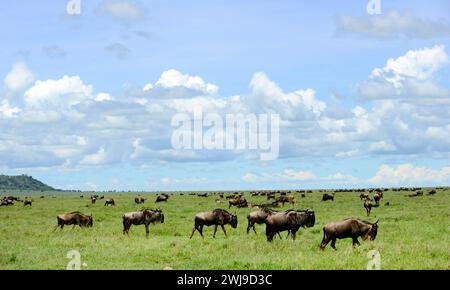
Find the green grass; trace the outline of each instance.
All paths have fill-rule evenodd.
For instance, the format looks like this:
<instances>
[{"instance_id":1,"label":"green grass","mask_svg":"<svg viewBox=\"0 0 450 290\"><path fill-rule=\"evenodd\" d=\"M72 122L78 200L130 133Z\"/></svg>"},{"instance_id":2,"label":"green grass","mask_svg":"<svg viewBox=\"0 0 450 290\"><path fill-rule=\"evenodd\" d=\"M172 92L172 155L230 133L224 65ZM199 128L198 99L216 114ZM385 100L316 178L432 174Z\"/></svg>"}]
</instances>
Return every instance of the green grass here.
<instances>
[{"instance_id":1,"label":"green grass","mask_svg":"<svg viewBox=\"0 0 450 290\"><path fill-rule=\"evenodd\" d=\"M121 215L125 212L138 210L143 207L134 204L134 193L121 193L105 194L105 197L114 197L117 207L104 207L104 200L99 200L95 205L91 205L86 193L84 200L78 196L82 193L67 193L56 198L48 197L56 193L20 193L21 196L34 194L33 207L25 207L20 203L7 207L0 207L0 269L65 269L68 262L67 252L73 249L80 251L83 269L162 269L167 266L176 269L365 269L368 262L367 253L374 249L381 253L381 269L450 269L450 189L445 191L439 190L435 196L408 198L405 192L385 192L380 208L374 208L370 217L366 217L358 193L337 193L334 202L320 202L322 193L314 192L301 199L296 193L297 203L296 208L313 208L316 213L316 225L312 228L299 230L296 241L285 239L286 233L282 233L283 240L276 238L273 243L266 242L264 225L257 225L258 235L246 233L246 214L254 209L230 209L237 213L239 223L237 229L225 226L229 237L225 238L219 227L216 239L212 239L213 227L205 227L203 240L197 232L192 240L188 238L192 229L194 216L197 212L211 210L219 207L228 208L227 202L220 204L214 202L219 196L203 197L172 195L167 203L154 204L155 197L149 193L145 206L152 208L160 205L165 215L165 224L150 225L150 238L146 240L144 226L132 226L129 237L123 236ZM379 218L379 231L376 241L361 241L361 246L352 249L351 239L337 241L337 252L329 246L323 252L318 248L322 238L322 226L328 222L340 220L347 217L357 217L373 221ZM56 215L75 210L94 215L94 228L84 229L67 227L62 231L52 231L56 224ZM266 202L265 197L250 197L248 192L245 196L250 203ZM19 194L12 191L3 194ZM38 197L46 194L44 200ZM283 209L292 208L287 204ZM390 206L384 206L389 200Z\"/></svg>"}]
</instances>

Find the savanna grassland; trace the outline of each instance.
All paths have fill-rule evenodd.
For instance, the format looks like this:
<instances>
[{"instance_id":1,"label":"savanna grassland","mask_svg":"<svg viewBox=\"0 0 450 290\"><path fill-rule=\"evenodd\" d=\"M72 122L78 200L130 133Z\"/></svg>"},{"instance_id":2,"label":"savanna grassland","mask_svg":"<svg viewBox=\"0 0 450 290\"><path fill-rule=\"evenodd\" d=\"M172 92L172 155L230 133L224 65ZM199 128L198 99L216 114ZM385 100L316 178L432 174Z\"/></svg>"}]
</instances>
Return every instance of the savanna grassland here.
<instances>
[{"instance_id":1,"label":"savanna grassland","mask_svg":"<svg viewBox=\"0 0 450 290\"><path fill-rule=\"evenodd\" d=\"M301 228L297 234L297 240L285 239L286 232L282 233L282 239L276 238L271 244L266 241L264 225L256 225L258 234L246 234L247 220L245 215L256 209L244 208L232 208L230 212L238 214L238 227L234 229L227 225L227 239L219 227L216 239L212 239L213 227L204 227L205 240L197 233L189 240L195 213L221 207L228 210L228 200L222 199L223 203L216 202L217 196L203 197L173 194L167 202L155 204L156 195L150 193L142 195L148 198L144 205L149 208L161 207L166 215L164 224L150 225L150 239L145 239L145 226L132 226L129 237L122 235L122 213L139 210L144 207L134 203L135 193L97 193L115 199L116 207L104 207L104 200L99 200L93 206L88 198L91 193L83 193L85 198L80 198L81 193L27 192L2 192L2 195L33 196L33 207L24 207L22 203L0 207L0 269L65 269L69 260L66 256L69 250L78 250L81 255L82 269L161 269L168 267L175 269L365 269L370 259L366 256L370 250L377 250L381 254L381 269L450 269L450 191L447 187L431 197L425 189L425 195L412 198L404 196L411 192L386 191L380 207L373 209L371 216L367 217L358 193L335 193L335 201L320 202L322 193L315 191L302 198L295 192L297 202L295 206L287 204L279 210L313 208L316 214L316 226L306 229ZM324 224L348 217L356 217L373 222L379 219L378 235L375 241L361 241L361 246L352 248L351 239L337 241L337 252L328 245L324 252L319 249ZM77 210L94 216L94 227L85 229L68 227L53 232L58 214ZM252 197L247 193L243 196L251 203L267 203L266 196Z\"/></svg>"}]
</instances>

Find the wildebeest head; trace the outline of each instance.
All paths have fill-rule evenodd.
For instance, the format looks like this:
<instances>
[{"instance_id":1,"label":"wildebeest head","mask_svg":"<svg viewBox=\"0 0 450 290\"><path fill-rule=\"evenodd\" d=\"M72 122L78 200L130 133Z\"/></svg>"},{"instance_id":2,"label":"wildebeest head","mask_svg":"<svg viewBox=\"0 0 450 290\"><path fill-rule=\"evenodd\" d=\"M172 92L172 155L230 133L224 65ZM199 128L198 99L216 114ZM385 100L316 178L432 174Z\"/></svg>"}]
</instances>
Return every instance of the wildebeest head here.
<instances>
[{"instance_id":1,"label":"wildebeest head","mask_svg":"<svg viewBox=\"0 0 450 290\"><path fill-rule=\"evenodd\" d=\"M308 209L306 211L307 218L306 225L308 227L313 227L315 224L315 214L314 210Z\"/></svg>"},{"instance_id":2,"label":"wildebeest head","mask_svg":"<svg viewBox=\"0 0 450 290\"><path fill-rule=\"evenodd\" d=\"M88 218L87 225L88 227L92 227L93 225L93 219L92 215L89 215Z\"/></svg>"},{"instance_id":3,"label":"wildebeest head","mask_svg":"<svg viewBox=\"0 0 450 290\"><path fill-rule=\"evenodd\" d=\"M375 240L376 236L377 236L378 224L378 219L375 223L371 224L370 230L369 230L367 234L366 239L369 238L369 240Z\"/></svg>"},{"instance_id":4,"label":"wildebeest head","mask_svg":"<svg viewBox=\"0 0 450 290\"><path fill-rule=\"evenodd\" d=\"M231 228L236 228L238 223L237 216L235 215L231 215L230 220L230 225L233 227Z\"/></svg>"}]
</instances>

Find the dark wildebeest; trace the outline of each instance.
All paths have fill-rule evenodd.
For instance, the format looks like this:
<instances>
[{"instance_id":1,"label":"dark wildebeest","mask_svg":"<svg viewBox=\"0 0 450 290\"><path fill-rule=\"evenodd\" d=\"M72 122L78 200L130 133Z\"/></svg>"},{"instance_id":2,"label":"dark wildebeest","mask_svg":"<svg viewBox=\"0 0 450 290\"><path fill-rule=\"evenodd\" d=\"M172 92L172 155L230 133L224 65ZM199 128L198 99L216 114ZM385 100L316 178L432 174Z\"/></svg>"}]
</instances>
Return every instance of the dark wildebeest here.
<instances>
[{"instance_id":1,"label":"dark wildebeest","mask_svg":"<svg viewBox=\"0 0 450 290\"><path fill-rule=\"evenodd\" d=\"M0 205L3 206L14 205L14 201L10 199L4 199L2 200Z\"/></svg>"},{"instance_id":2,"label":"dark wildebeest","mask_svg":"<svg viewBox=\"0 0 450 290\"><path fill-rule=\"evenodd\" d=\"M433 195L437 193L437 191L433 189L434 190L429 191L428 195L429 193L429 195Z\"/></svg>"},{"instance_id":3,"label":"dark wildebeest","mask_svg":"<svg viewBox=\"0 0 450 290\"><path fill-rule=\"evenodd\" d=\"M295 204L295 200L294 196L290 196L282 195L275 199L277 200L274 200L278 203L282 203L282 205L283 207L285 203L289 203L293 205Z\"/></svg>"},{"instance_id":4,"label":"dark wildebeest","mask_svg":"<svg viewBox=\"0 0 450 290\"><path fill-rule=\"evenodd\" d=\"M353 246L359 245L358 237L362 237L364 241L369 238L371 240L375 240L377 233L378 225L378 221L374 223L365 222L358 219L353 218L349 218L342 221L326 224L323 228L323 238L320 247L323 250L331 240L331 247L336 250L335 244L337 239L352 238Z\"/></svg>"},{"instance_id":5,"label":"dark wildebeest","mask_svg":"<svg viewBox=\"0 0 450 290\"><path fill-rule=\"evenodd\" d=\"M98 199L104 199L104 196L102 196Z\"/></svg>"},{"instance_id":6,"label":"dark wildebeest","mask_svg":"<svg viewBox=\"0 0 450 290\"><path fill-rule=\"evenodd\" d=\"M276 212L271 209L266 207L265 207L260 210L251 212L247 216L248 224L247 231L247 235L252 227L252 229L256 235L255 224L261 224L265 223L265 219L270 215Z\"/></svg>"},{"instance_id":7,"label":"dark wildebeest","mask_svg":"<svg viewBox=\"0 0 450 290\"><path fill-rule=\"evenodd\" d=\"M360 194L360 199L363 200L370 200L369 194L363 193Z\"/></svg>"},{"instance_id":8,"label":"dark wildebeest","mask_svg":"<svg viewBox=\"0 0 450 290\"><path fill-rule=\"evenodd\" d=\"M160 202L167 201L169 197L169 196L165 194L160 194L162 195L157 196L157 198L155 202Z\"/></svg>"},{"instance_id":9,"label":"dark wildebeest","mask_svg":"<svg viewBox=\"0 0 450 290\"><path fill-rule=\"evenodd\" d=\"M194 227L191 234L190 240L197 229L203 239L203 228L205 225L208 226L215 225L213 237L214 239L216 234L218 225L220 225L226 237L227 235L224 226L226 224L230 224L232 228L236 228L238 223L237 216L232 214L227 211L223 209L216 209L209 212L200 212L195 216Z\"/></svg>"},{"instance_id":10,"label":"dark wildebeest","mask_svg":"<svg viewBox=\"0 0 450 290\"><path fill-rule=\"evenodd\" d=\"M365 199L364 204L365 205L363 205L366 211L368 217L370 214L371 210L373 206L373 205L369 199Z\"/></svg>"},{"instance_id":11,"label":"dark wildebeest","mask_svg":"<svg viewBox=\"0 0 450 290\"><path fill-rule=\"evenodd\" d=\"M322 201L325 201L330 200L334 201L334 194L332 194L324 193L322 197Z\"/></svg>"},{"instance_id":12,"label":"dark wildebeest","mask_svg":"<svg viewBox=\"0 0 450 290\"><path fill-rule=\"evenodd\" d=\"M271 199L275 199L275 193L271 192L272 193L267 193L266 198L267 196L267 200Z\"/></svg>"},{"instance_id":13,"label":"dark wildebeest","mask_svg":"<svg viewBox=\"0 0 450 290\"><path fill-rule=\"evenodd\" d=\"M301 198L305 198L306 196L306 194L304 193L302 193L300 194Z\"/></svg>"},{"instance_id":14,"label":"dark wildebeest","mask_svg":"<svg viewBox=\"0 0 450 290\"><path fill-rule=\"evenodd\" d=\"M80 198L84 198L84 195L81 195Z\"/></svg>"},{"instance_id":15,"label":"dark wildebeest","mask_svg":"<svg viewBox=\"0 0 450 290\"><path fill-rule=\"evenodd\" d=\"M85 215L77 211L73 212L64 214L61 214L57 216L57 224L54 230L59 227L63 229L64 225L73 225L72 229L77 225L81 227L92 227L93 225L93 220L92 215Z\"/></svg>"},{"instance_id":16,"label":"dark wildebeest","mask_svg":"<svg viewBox=\"0 0 450 290\"><path fill-rule=\"evenodd\" d=\"M111 206L115 206L115 202L113 198L109 198L105 200L105 202L104 206L111 205Z\"/></svg>"},{"instance_id":17,"label":"dark wildebeest","mask_svg":"<svg viewBox=\"0 0 450 290\"><path fill-rule=\"evenodd\" d=\"M91 203L94 204L96 203L97 198L93 196L91 198Z\"/></svg>"},{"instance_id":18,"label":"dark wildebeest","mask_svg":"<svg viewBox=\"0 0 450 290\"><path fill-rule=\"evenodd\" d=\"M145 209L141 211L125 213L122 218L123 218L123 227L124 225L123 233L128 235L131 225L140 225L144 224L146 232L146 237L148 240L149 234L149 224L152 223L154 224L158 222L160 223L164 223L164 216L163 211L159 209L155 210Z\"/></svg>"},{"instance_id":19,"label":"dark wildebeest","mask_svg":"<svg viewBox=\"0 0 450 290\"><path fill-rule=\"evenodd\" d=\"M378 192L374 194L374 201L375 201L378 206L380 201L383 197L383 194L380 192Z\"/></svg>"},{"instance_id":20,"label":"dark wildebeest","mask_svg":"<svg viewBox=\"0 0 450 290\"><path fill-rule=\"evenodd\" d=\"M144 203L146 199L143 197L138 196L137 198L136 196L134 200L136 204L144 204Z\"/></svg>"},{"instance_id":21,"label":"dark wildebeest","mask_svg":"<svg viewBox=\"0 0 450 290\"><path fill-rule=\"evenodd\" d=\"M297 210L299 211L291 210L280 213L275 213L267 217L265 221L266 225L266 236L268 241L271 242L273 239L274 235L282 231L290 231L293 241L296 237L296 233L300 227L313 227L315 223L315 214L313 210L308 209L306 210Z\"/></svg>"},{"instance_id":22,"label":"dark wildebeest","mask_svg":"<svg viewBox=\"0 0 450 290\"><path fill-rule=\"evenodd\" d=\"M28 206L26 205L32 206L32 201L27 199L24 201L24 206Z\"/></svg>"},{"instance_id":23,"label":"dark wildebeest","mask_svg":"<svg viewBox=\"0 0 450 290\"><path fill-rule=\"evenodd\" d=\"M242 198L237 197L237 198L229 200L229 208L231 208L231 206L237 206L239 208L248 207L248 204L245 198L242 199Z\"/></svg>"}]
</instances>

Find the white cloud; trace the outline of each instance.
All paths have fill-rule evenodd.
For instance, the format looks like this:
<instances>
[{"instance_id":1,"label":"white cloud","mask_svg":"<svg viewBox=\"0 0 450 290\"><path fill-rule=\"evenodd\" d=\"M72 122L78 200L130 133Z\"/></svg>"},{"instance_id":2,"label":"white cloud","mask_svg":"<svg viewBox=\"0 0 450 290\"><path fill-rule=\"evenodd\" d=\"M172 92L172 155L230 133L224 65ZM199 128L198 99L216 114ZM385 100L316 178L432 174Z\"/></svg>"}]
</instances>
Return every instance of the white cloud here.
<instances>
[{"instance_id":1,"label":"white cloud","mask_svg":"<svg viewBox=\"0 0 450 290\"><path fill-rule=\"evenodd\" d=\"M79 76L63 76L60 80L53 80L51 79L44 81L37 80L33 86L25 92L25 101L28 106L33 107L45 107L52 106L56 107L63 106L71 106L80 103L81 101L92 97L92 92L93 88L89 85L85 85Z\"/></svg>"},{"instance_id":2,"label":"white cloud","mask_svg":"<svg viewBox=\"0 0 450 290\"><path fill-rule=\"evenodd\" d=\"M396 149L396 147L390 143L385 141L378 141L380 142L375 142L370 144L369 149L369 151L374 152L388 152L395 151Z\"/></svg>"},{"instance_id":3,"label":"white cloud","mask_svg":"<svg viewBox=\"0 0 450 290\"><path fill-rule=\"evenodd\" d=\"M99 93L99 95L98 93L94 99L94 100L98 102L111 101L115 99L110 95L111 94L106 93Z\"/></svg>"},{"instance_id":4,"label":"white cloud","mask_svg":"<svg viewBox=\"0 0 450 290\"><path fill-rule=\"evenodd\" d=\"M189 89L200 91L206 94L216 94L218 91L218 87L213 84L207 83L201 78L197 76L191 76L187 74L183 74L175 69L171 69L162 73L159 79L154 86L158 86L166 88L171 88L180 86L185 87ZM147 84L144 88L144 91L152 88L151 84Z\"/></svg>"},{"instance_id":5,"label":"white cloud","mask_svg":"<svg viewBox=\"0 0 450 290\"><path fill-rule=\"evenodd\" d=\"M34 73L31 71L25 63L20 61L12 65L12 69L6 76L4 79L4 82L8 90L13 91L18 91L24 89L31 84L32 84L35 79Z\"/></svg>"},{"instance_id":6,"label":"white cloud","mask_svg":"<svg viewBox=\"0 0 450 290\"><path fill-rule=\"evenodd\" d=\"M385 184L396 185L419 184L423 182L446 182L450 181L450 167L443 167L439 169L433 169L425 167L418 167L412 164L401 164L396 167L392 167L385 164L381 166L373 177L369 179L369 182L375 184Z\"/></svg>"},{"instance_id":7,"label":"white cloud","mask_svg":"<svg viewBox=\"0 0 450 290\"><path fill-rule=\"evenodd\" d=\"M401 37L414 38L429 38L446 37L450 36L450 23L443 20L436 20L432 21L418 18L409 13L403 15L396 11L390 11L382 15L376 16L364 16L360 17L350 16L338 16L335 22L338 32L349 33L370 37L382 39L388 39Z\"/></svg>"},{"instance_id":8,"label":"white cloud","mask_svg":"<svg viewBox=\"0 0 450 290\"><path fill-rule=\"evenodd\" d=\"M82 165L99 165L105 162L107 158L107 154L104 148L102 146L96 153L87 155L84 157L82 159L79 163Z\"/></svg>"},{"instance_id":9,"label":"white cloud","mask_svg":"<svg viewBox=\"0 0 450 290\"><path fill-rule=\"evenodd\" d=\"M22 110L19 108L10 106L9 102L8 100L4 100L1 102L0 109L0 117L7 118L13 118L17 117L17 114Z\"/></svg>"},{"instance_id":10,"label":"white cloud","mask_svg":"<svg viewBox=\"0 0 450 290\"><path fill-rule=\"evenodd\" d=\"M343 151L339 152L335 154L336 157L343 158L348 157L352 157L358 154L359 152L359 150L357 149L353 149L355 150Z\"/></svg>"},{"instance_id":11,"label":"white cloud","mask_svg":"<svg viewBox=\"0 0 450 290\"><path fill-rule=\"evenodd\" d=\"M99 11L102 13L107 14L118 20L127 22L139 20L143 19L145 15L144 14L143 9L139 7L134 3L126 1L116 0L108 0L102 2L99 7Z\"/></svg>"}]
</instances>

